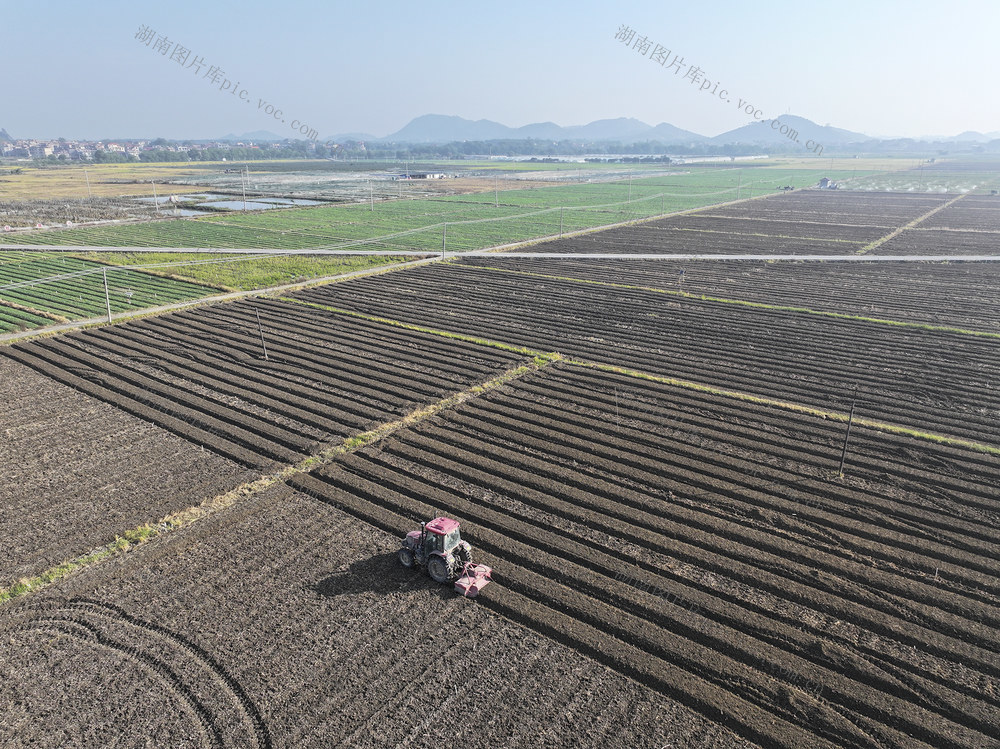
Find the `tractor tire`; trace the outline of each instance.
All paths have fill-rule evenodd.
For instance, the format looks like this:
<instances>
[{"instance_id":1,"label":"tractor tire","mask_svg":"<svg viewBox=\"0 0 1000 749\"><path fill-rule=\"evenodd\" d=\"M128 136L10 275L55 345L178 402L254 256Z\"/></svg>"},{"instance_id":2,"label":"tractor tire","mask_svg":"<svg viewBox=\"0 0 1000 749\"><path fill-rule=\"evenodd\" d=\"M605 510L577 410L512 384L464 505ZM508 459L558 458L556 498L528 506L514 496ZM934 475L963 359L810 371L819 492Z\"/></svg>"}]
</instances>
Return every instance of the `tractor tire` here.
<instances>
[{"instance_id":1,"label":"tractor tire","mask_svg":"<svg viewBox=\"0 0 1000 749\"><path fill-rule=\"evenodd\" d=\"M442 583L447 583L450 577L448 567L444 559L439 556L434 556L427 562L427 571L429 576L437 582Z\"/></svg>"},{"instance_id":2,"label":"tractor tire","mask_svg":"<svg viewBox=\"0 0 1000 749\"><path fill-rule=\"evenodd\" d=\"M403 547L398 551L398 559L403 566L407 568L412 568L415 563L415 558L413 552L409 548Z\"/></svg>"}]
</instances>

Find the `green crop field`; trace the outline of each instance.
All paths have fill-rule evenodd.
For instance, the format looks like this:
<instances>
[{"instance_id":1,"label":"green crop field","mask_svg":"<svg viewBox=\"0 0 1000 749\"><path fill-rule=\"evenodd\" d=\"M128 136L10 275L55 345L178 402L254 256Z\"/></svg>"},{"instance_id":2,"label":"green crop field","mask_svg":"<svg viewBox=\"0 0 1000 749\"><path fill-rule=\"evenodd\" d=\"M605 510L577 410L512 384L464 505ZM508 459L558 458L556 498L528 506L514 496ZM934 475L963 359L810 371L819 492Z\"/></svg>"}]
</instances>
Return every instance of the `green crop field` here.
<instances>
[{"instance_id":1,"label":"green crop field","mask_svg":"<svg viewBox=\"0 0 1000 749\"><path fill-rule=\"evenodd\" d=\"M818 170L756 166L745 168L723 167L692 169L683 174L438 197L380 202L373 204L341 204L253 213L235 213L227 215L26 233L17 237L20 243L81 246L238 248L303 250L312 248L441 251L443 245L453 251L479 249L553 235L573 231L655 216L773 192L786 184L800 187L815 184L821 175L840 180L872 174L855 170L835 169Z\"/></svg>"},{"instance_id":2,"label":"green crop field","mask_svg":"<svg viewBox=\"0 0 1000 749\"><path fill-rule=\"evenodd\" d=\"M122 268L107 267L97 263L67 256L26 258L6 257L14 253L0 253L0 314L0 319L5 319L4 330L8 331L48 324L59 318L80 319L106 314L107 306L104 282L104 270L108 280L108 295L112 312L124 312L207 296L218 291L207 286ZM22 308L16 310L9 305L16 305Z\"/></svg>"}]
</instances>

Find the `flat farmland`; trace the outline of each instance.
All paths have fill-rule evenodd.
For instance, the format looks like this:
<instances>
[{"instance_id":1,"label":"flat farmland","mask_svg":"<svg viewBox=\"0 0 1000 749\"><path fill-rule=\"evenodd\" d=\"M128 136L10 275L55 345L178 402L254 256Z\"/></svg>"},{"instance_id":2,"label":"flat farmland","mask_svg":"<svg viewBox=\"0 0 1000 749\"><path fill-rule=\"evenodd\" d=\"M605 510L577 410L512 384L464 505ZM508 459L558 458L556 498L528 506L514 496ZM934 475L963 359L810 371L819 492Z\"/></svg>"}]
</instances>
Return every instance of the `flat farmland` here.
<instances>
[{"instance_id":1,"label":"flat farmland","mask_svg":"<svg viewBox=\"0 0 1000 749\"><path fill-rule=\"evenodd\" d=\"M0 432L13 457L2 529L14 533L9 575L28 575L126 531L155 524L155 534L43 586L0 592L0 745L19 746L112 745L126 728L139 746L408 746L855 749L1000 749L1000 495L1000 308L996 298L997 266L986 263L812 263L740 260L742 251L860 253L876 240L931 233L914 227L967 199L954 196L835 191L786 194L593 235L593 245L621 254L689 244L734 255L723 262L482 256L424 265L302 290L287 297L246 299L0 347L0 396L18 405ZM399 536L436 514L455 517L495 581L473 602L397 563ZM579 224L573 210L556 208L516 229L552 233L551 223ZM448 247L488 238L475 222L467 235L448 226ZM286 211L279 231L309 233L305 215ZM647 211L595 205L599 187L588 193L587 208L641 218ZM497 211L486 191L470 202L478 217ZM668 185L650 181L635 193L646 204ZM216 225L249 229L263 217L233 217ZM533 191L524 191L508 210L535 207ZM592 237L540 244L541 251Z\"/></svg>"},{"instance_id":2,"label":"flat farmland","mask_svg":"<svg viewBox=\"0 0 1000 749\"><path fill-rule=\"evenodd\" d=\"M861 226L902 226L934 209L943 206L957 195L933 195L914 193L868 192L817 189L791 192L735 205L718 207L705 211L708 215L767 219L774 221L816 221Z\"/></svg>"},{"instance_id":3,"label":"flat farmland","mask_svg":"<svg viewBox=\"0 0 1000 749\"><path fill-rule=\"evenodd\" d=\"M859 413L907 428L1000 445L1000 428L995 421L1000 405L1000 339L962 333L844 319L667 295L653 291L599 286L568 280L537 278L453 264L424 267L300 292L294 296L305 302L418 324L441 330L484 337L541 351L554 351L583 360L625 367L647 373L838 412L849 409L854 388L859 388Z\"/></svg>"},{"instance_id":4,"label":"flat farmland","mask_svg":"<svg viewBox=\"0 0 1000 749\"><path fill-rule=\"evenodd\" d=\"M904 231L875 249L871 254L876 255L922 255L955 256L958 260L963 255L1000 255L1000 233L991 233L979 231L945 230L925 229L921 228Z\"/></svg>"},{"instance_id":5,"label":"flat farmland","mask_svg":"<svg viewBox=\"0 0 1000 749\"><path fill-rule=\"evenodd\" d=\"M948 228L962 230L972 230L1000 232L1000 197L993 195L966 195L958 202L942 210L921 224L921 228Z\"/></svg>"},{"instance_id":6,"label":"flat farmland","mask_svg":"<svg viewBox=\"0 0 1000 749\"><path fill-rule=\"evenodd\" d=\"M893 227L864 227L817 223L773 221L688 214L531 245L522 249L526 252L615 253L685 254L851 254L859 251L865 244L891 232Z\"/></svg>"},{"instance_id":7,"label":"flat farmland","mask_svg":"<svg viewBox=\"0 0 1000 749\"><path fill-rule=\"evenodd\" d=\"M641 254L661 254L780 255L784 254L835 255L850 254L859 251L866 243L810 238L794 238L733 232L703 231L665 226L644 225L624 227L591 234L586 234L520 248L518 252L614 254L618 253Z\"/></svg>"},{"instance_id":8,"label":"flat farmland","mask_svg":"<svg viewBox=\"0 0 1000 749\"><path fill-rule=\"evenodd\" d=\"M677 294L687 294L778 306L787 306L840 314L953 327L996 333L1000 332L1000 299L995 291L1000 285L1000 263L863 263L731 260L725 261L676 261L604 258L598 259L507 258L500 254L485 258L462 258L461 265L496 268L503 271L626 286L642 286Z\"/></svg>"},{"instance_id":9,"label":"flat farmland","mask_svg":"<svg viewBox=\"0 0 1000 749\"><path fill-rule=\"evenodd\" d=\"M131 555L0 610L0 706L8 706L0 723L0 743L7 747L110 746L124 729L157 747L337 747L371 749L394 746L545 747L608 747L624 740L637 749L659 749L672 741L694 749L754 749L754 744L676 702L551 639L512 623L397 564L398 539L309 496L280 487L201 523L150 543ZM67 678L74 684L72 699L64 698Z\"/></svg>"},{"instance_id":10,"label":"flat farmland","mask_svg":"<svg viewBox=\"0 0 1000 749\"><path fill-rule=\"evenodd\" d=\"M241 465L261 469L298 461L334 441L361 432L524 362L526 358L504 351L346 318L286 302L255 300L184 312L0 348L0 354L159 426Z\"/></svg>"},{"instance_id":11,"label":"flat farmland","mask_svg":"<svg viewBox=\"0 0 1000 749\"><path fill-rule=\"evenodd\" d=\"M22 577L30 577L62 561L112 541L117 534L226 491L254 477L253 472L60 383L0 355L0 399L4 404L0 444L3 456L3 480L0 484L0 528L5 542L0 547L0 589Z\"/></svg>"},{"instance_id":12,"label":"flat farmland","mask_svg":"<svg viewBox=\"0 0 1000 749\"><path fill-rule=\"evenodd\" d=\"M995 727L1000 719L1000 564L996 556L998 458L899 436L861 431L852 446L846 478L836 478L844 424L574 366L556 364L290 481L293 485L369 523L399 534L417 518L440 512L461 519L464 533L495 569L495 583L481 595L482 605L558 639L767 747L997 747Z\"/></svg>"}]
</instances>

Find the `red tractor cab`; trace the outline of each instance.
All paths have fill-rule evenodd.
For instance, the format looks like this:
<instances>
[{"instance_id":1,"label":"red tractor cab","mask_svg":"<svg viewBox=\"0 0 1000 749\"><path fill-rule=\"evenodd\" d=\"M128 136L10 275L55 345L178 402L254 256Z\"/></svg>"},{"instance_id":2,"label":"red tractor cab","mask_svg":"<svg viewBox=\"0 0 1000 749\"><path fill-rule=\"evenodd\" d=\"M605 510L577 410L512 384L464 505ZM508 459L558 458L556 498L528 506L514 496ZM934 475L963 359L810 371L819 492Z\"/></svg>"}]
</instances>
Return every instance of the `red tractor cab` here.
<instances>
[{"instance_id":1,"label":"red tractor cab","mask_svg":"<svg viewBox=\"0 0 1000 749\"><path fill-rule=\"evenodd\" d=\"M416 566L424 568L430 577L441 584L455 581L455 590L468 597L473 597L488 584L492 570L485 565L477 565L472 562L471 545L461 540L458 521L444 517L439 517L421 524L421 530L409 531L397 555L402 565L408 568Z\"/></svg>"}]
</instances>

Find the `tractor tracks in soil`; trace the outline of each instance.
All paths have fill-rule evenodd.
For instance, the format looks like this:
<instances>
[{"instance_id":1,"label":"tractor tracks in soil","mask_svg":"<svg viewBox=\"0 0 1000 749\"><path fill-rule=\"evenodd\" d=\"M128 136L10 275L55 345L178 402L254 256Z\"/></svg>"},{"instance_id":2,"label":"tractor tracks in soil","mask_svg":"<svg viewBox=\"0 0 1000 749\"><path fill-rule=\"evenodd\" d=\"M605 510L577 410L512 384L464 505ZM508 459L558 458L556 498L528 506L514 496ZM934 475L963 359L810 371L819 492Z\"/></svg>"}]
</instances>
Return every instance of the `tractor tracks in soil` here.
<instances>
[{"instance_id":1,"label":"tractor tracks in soil","mask_svg":"<svg viewBox=\"0 0 1000 749\"><path fill-rule=\"evenodd\" d=\"M12 632L21 629L55 630L96 648L107 648L124 656L186 706L206 745L217 748L254 746L260 749L271 749L272 742L269 730L261 714L240 684L231 673L206 651L185 637L162 626L133 617L120 607L104 602L77 597L32 603L18 610L7 631ZM151 688L151 693L157 693L159 689Z\"/></svg>"}]
</instances>

